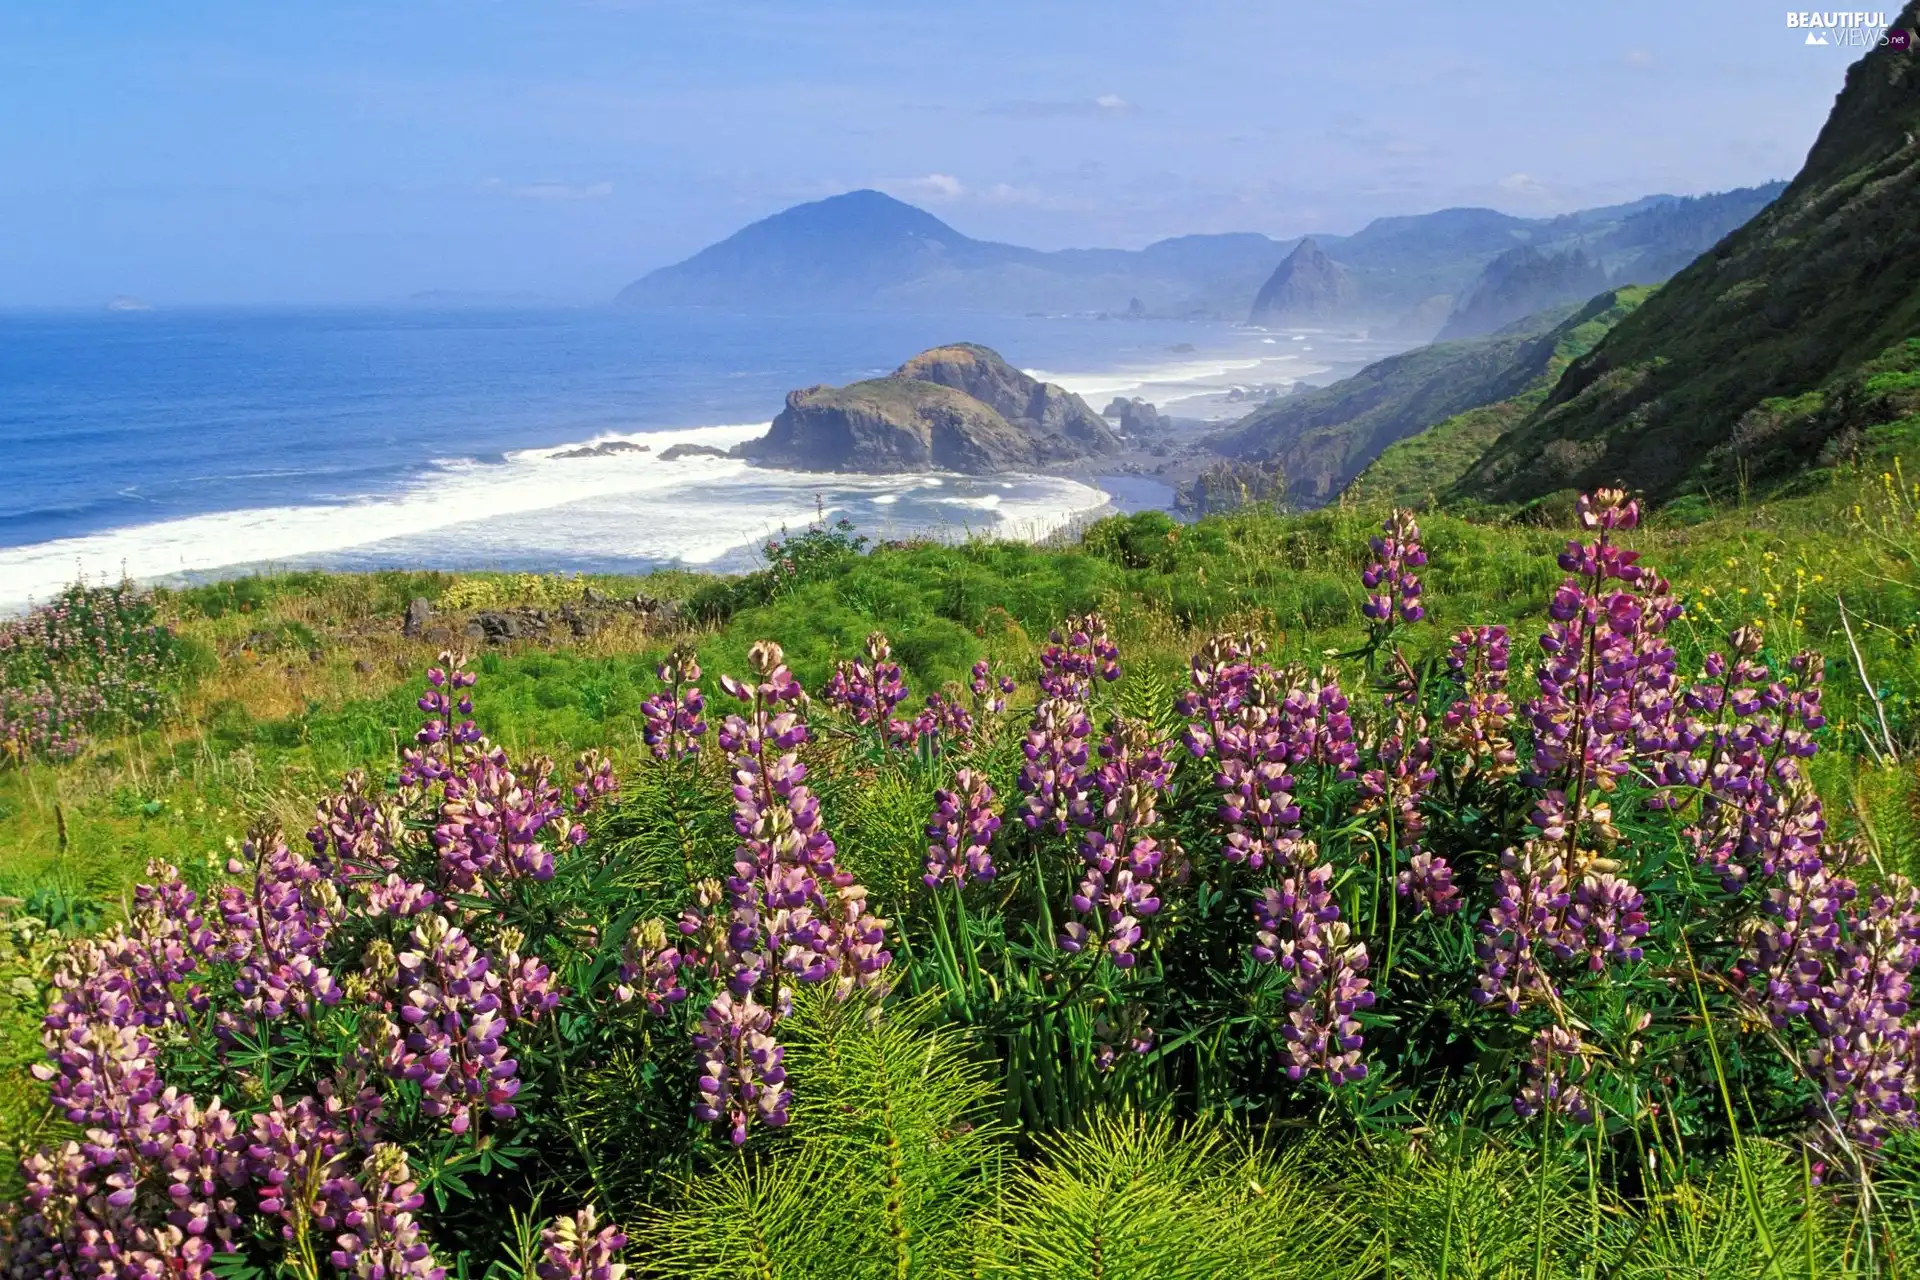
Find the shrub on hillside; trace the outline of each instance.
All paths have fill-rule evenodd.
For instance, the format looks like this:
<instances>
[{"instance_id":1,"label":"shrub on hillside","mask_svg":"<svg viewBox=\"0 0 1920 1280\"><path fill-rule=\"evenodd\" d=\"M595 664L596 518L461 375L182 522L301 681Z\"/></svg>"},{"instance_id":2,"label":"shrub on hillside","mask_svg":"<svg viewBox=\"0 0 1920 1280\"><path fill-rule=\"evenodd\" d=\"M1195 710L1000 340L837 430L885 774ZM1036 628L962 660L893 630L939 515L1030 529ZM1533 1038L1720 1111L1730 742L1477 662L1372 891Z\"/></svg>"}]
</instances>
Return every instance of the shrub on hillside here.
<instances>
[{"instance_id":1,"label":"shrub on hillside","mask_svg":"<svg viewBox=\"0 0 1920 1280\"><path fill-rule=\"evenodd\" d=\"M108 729L139 728L156 722L170 705L165 683L181 662L181 649L172 631L157 621L152 597L127 583L106 587L70 586L51 603L33 608L27 615L0 625L0 763L19 764L30 759L67 759L79 753L92 735Z\"/></svg>"}]
</instances>

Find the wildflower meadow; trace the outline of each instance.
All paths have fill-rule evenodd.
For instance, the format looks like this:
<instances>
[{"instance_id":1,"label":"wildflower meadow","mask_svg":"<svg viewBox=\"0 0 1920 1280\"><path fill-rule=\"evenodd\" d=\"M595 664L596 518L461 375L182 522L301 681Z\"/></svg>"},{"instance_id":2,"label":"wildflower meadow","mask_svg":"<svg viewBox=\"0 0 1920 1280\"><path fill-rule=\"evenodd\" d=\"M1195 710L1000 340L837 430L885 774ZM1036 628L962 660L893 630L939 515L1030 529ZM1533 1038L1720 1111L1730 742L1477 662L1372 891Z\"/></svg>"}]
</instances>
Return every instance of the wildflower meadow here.
<instances>
[{"instance_id":1,"label":"wildflower meadow","mask_svg":"<svg viewBox=\"0 0 1920 1280\"><path fill-rule=\"evenodd\" d=\"M1445 557L1410 511L1388 513L1361 556L1348 644L1289 656L1256 617L1198 635L1183 671L1136 659L1102 610L1059 617L1024 664L981 655L940 686L915 690L889 636L876 630L807 688L774 635L715 670L690 639L669 646L637 708L638 750L545 756L483 735L487 665L450 650L412 688L418 713L395 759L348 771L293 824L264 816L220 858L152 863L105 929L12 925L17 998L37 1002L39 1102L0 1246L7 1277L660 1277L1901 1275L1920 1262L1920 1071L1911 978L1920 953L1920 898L1870 824L1828 812L1815 773L1833 742L1824 654L1762 618L1715 633L1690 622L1688 596L1636 550L1638 504L1610 490L1582 496L1524 636L1505 620L1434 621ZM107 703L136 724L160 704L139 683L166 636L115 596L127 658L89 658ZM21 628L49 653L101 627L61 620ZM54 717L20 741L56 757L70 744Z\"/></svg>"}]
</instances>

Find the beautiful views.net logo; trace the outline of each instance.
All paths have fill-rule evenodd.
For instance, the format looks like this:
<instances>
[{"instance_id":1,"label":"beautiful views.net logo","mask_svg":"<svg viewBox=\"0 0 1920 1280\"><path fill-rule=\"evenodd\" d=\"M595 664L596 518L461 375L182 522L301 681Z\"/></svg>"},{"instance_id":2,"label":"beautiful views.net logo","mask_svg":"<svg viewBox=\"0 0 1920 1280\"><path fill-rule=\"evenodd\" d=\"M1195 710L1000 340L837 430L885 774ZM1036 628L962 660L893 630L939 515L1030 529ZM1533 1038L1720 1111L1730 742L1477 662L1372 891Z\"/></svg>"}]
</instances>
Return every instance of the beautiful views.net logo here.
<instances>
[{"instance_id":1,"label":"beautiful views.net logo","mask_svg":"<svg viewBox=\"0 0 1920 1280\"><path fill-rule=\"evenodd\" d=\"M1911 49L1912 33L1905 30L1888 30L1886 12L1850 11L1790 11L1785 15L1788 29L1806 29L1804 44L1815 46L1837 46L1857 48L1884 46L1903 52Z\"/></svg>"}]
</instances>

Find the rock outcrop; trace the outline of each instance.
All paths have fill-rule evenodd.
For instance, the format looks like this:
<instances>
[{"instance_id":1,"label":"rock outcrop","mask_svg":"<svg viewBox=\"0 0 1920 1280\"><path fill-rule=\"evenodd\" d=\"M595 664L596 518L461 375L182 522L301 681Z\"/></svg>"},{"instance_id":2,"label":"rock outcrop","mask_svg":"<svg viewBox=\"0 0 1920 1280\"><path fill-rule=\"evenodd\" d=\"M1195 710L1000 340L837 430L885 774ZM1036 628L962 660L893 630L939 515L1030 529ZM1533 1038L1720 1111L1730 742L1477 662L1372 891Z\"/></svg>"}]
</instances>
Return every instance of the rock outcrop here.
<instances>
[{"instance_id":1,"label":"rock outcrop","mask_svg":"<svg viewBox=\"0 0 1920 1280\"><path fill-rule=\"evenodd\" d=\"M1347 270L1329 258L1312 237L1303 239L1275 270L1256 296L1249 319L1253 323L1328 321L1352 310L1356 301L1354 285Z\"/></svg>"},{"instance_id":2,"label":"rock outcrop","mask_svg":"<svg viewBox=\"0 0 1920 1280\"><path fill-rule=\"evenodd\" d=\"M578 447L557 452L548 456L554 459L572 459L611 456L622 454L650 452L650 446L623 440L616 440L598 444Z\"/></svg>"},{"instance_id":3,"label":"rock outcrop","mask_svg":"<svg viewBox=\"0 0 1920 1280\"><path fill-rule=\"evenodd\" d=\"M1044 383L1015 368L990 349L970 342L932 348L910 359L893 376L948 387L972 397L1036 438L1036 448L1042 460L1064 460L1087 455L1119 452L1119 446L1110 428L1082 399L1055 384Z\"/></svg>"},{"instance_id":4,"label":"rock outcrop","mask_svg":"<svg viewBox=\"0 0 1920 1280\"><path fill-rule=\"evenodd\" d=\"M943 470L972 474L989 474L1119 452L1121 446L1106 423L1075 395L1026 375L983 346L959 344L924 351L886 377L839 387L816 386L792 392L766 435L735 450L749 460L793 469L877 473Z\"/></svg>"},{"instance_id":5,"label":"rock outcrop","mask_svg":"<svg viewBox=\"0 0 1920 1280\"><path fill-rule=\"evenodd\" d=\"M1172 429L1172 421L1152 404L1144 399L1115 397L1107 406L1102 417L1117 421L1122 432L1128 436L1140 439L1165 435Z\"/></svg>"},{"instance_id":6,"label":"rock outcrop","mask_svg":"<svg viewBox=\"0 0 1920 1280\"><path fill-rule=\"evenodd\" d=\"M728 457L728 451L712 446L687 443L680 443L668 447L658 456L661 462L672 462L691 457Z\"/></svg>"}]
</instances>

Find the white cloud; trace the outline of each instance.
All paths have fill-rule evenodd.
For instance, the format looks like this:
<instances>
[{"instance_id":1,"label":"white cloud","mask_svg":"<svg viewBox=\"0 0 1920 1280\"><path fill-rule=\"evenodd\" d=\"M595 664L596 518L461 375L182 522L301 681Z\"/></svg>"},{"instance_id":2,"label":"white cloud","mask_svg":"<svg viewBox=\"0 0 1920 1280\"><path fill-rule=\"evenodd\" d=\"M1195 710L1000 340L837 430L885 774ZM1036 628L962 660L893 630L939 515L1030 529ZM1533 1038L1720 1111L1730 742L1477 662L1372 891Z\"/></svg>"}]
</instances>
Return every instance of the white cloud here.
<instances>
[{"instance_id":1,"label":"white cloud","mask_svg":"<svg viewBox=\"0 0 1920 1280\"><path fill-rule=\"evenodd\" d=\"M932 173L918 177L897 179L880 179L871 185L907 202L1005 208L1020 207L1058 211L1077 210L1085 207L1084 202L1032 188L1001 182L980 186L969 185L949 173Z\"/></svg>"},{"instance_id":2,"label":"white cloud","mask_svg":"<svg viewBox=\"0 0 1920 1280\"><path fill-rule=\"evenodd\" d=\"M1623 61L1628 67L1638 70L1647 70L1653 68L1656 63L1655 56L1651 50L1643 47L1637 47L1628 50L1623 56Z\"/></svg>"},{"instance_id":3,"label":"white cloud","mask_svg":"<svg viewBox=\"0 0 1920 1280\"><path fill-rule=\"evenodd\" d=\"M953 201L961 199L968 194L966 186L954 175L937 172L914 178L886 180L877 184L881 189L902 199L934 201Z\"/></svg>"},{"instance_id":4,"label":"white cloud","mask_svg":"<svg viewBox=\"0 0 1920 1280\"><path fill-rule=\"evenodd\" d=\"M1117 94L1111 93L1104 93L1094 99L1094 105L1104 111L1124 111L1130 109L1131 105L1127 100Z\"/></svg>"},{"instance_id":5,"label":"white cloud","mask_svg":"<svg viewBox=\"0 0 1920 1280\"><path fill-rule=\"evenodd\" d=\"M1499 179L1497 185L1501 190L1510 194L1534 198L1544 198L1550 193L1544 184L1532 175L1522 172L1516 172Z\"/></svg>"}]
</instances>

